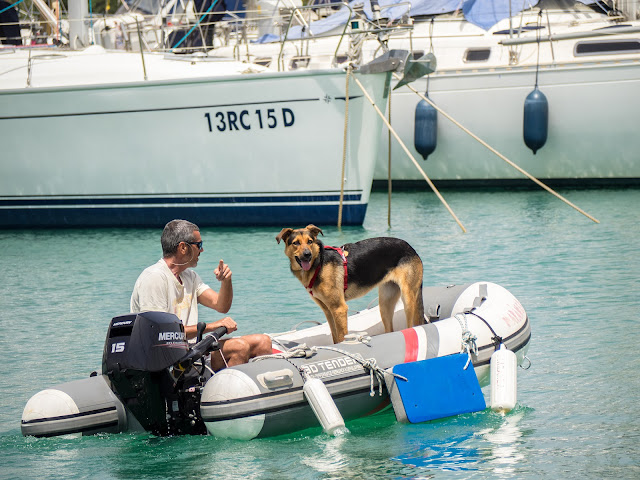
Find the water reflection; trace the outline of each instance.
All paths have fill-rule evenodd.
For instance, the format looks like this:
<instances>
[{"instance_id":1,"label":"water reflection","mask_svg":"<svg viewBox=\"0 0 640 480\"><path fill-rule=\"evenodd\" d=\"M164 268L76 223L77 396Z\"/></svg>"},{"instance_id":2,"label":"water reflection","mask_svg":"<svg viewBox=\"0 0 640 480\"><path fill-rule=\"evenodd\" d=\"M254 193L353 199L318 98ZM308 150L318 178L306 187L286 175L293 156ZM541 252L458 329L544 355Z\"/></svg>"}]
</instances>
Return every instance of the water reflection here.
<instances>
[{"instance_id":1,"label":"water reflection","mask_svg":"<svg viewBox=\"0 0 640 480\"><path fill-rule=\"evenodd\" d=\"M523 434L518 425L524 415L524 412L519 412L504 416L504 420L498 428L494 429L490 429L480 433L482 437L491 444L491 454L488 462L493 472L502 476L514 474L516 466L524 460L524 453L522 452L521 441Z\"/></svg>"},{"instance_id":2,"label":"water reflection","mask_svg":"<svg viewBox=\"0 0 640 480\"><path fill-rule=\"evenodd\" d=\"M477 470L477 465L481 458L479 449L464 444L473 437L473 433L470 432L463 435L453 437L444 442L440 441L426 445L416 451L398 456L392 459L402 463L428 469L435 469L445 471L454 471Z\"/></svg>"},{"instance_id":3,"label":"water reflection","mask_svg":"<svg viewBox=\"0 0 640 480\"><path fill-rule=\"evenodd\" d=\"M415 450L392 458L393 461L427 470L453 472L476 471L497 474L501 477L515 475L525 459L522 438L524 434L519 425L526 411L514 411L504 416L487 410L479 414L468 417L462 416L448 419L436 424L420 424L432 435L425 435L430 441L424 442ZM439 429L458 433L442 436L437 434Z\"/></svg>"},{"instance_id":4,"label":"water reflection","mask_svg":"<svg viewBox=\"0 0 640 480\"><path fill-rule=\"evenodd\" d=\"M348 456L345 455L343 448L349 437L347 431L346 432L335 436L331 436L324 434L314 439L320 449L316 455L307 456L302 459L302 463L312 468L319 473L335 473L347 467L349 462Z\"/></svg>"}]
</instances>

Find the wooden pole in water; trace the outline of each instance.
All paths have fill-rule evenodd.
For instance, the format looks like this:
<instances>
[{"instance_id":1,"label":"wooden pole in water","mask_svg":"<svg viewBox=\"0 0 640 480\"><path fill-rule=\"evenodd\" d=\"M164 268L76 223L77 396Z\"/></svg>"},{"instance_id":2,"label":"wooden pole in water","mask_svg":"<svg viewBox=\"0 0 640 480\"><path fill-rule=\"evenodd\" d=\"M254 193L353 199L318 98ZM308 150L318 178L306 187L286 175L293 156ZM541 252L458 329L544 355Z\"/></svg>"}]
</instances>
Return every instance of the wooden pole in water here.
<instances>
[{"instance_id":1,"label":"wooden pole in water","mask_svg":"<svg viewBox=\"0 0 640 480\"><path fill-rule=\"evenodd\" d=\"M480 143L500 158L538 185L570 206L591 220L596 223L601 223L596 219L559 194L535 177L530 174L496 150L470 131L445 112L427 97L423 95L411 86L407 84L407 87L432 106L440 113L469 135ZM397 79L401 79L398 75L394 74Z\"/></svg>"},{"instance_id":2,"label":"wooden pole in water","mask_svg":"<svg viewBox=\"0 0 640 480\"><path fill-rule=\"evenodd\" d=\"M343 211L344 191L344 182L347 150L348 132L349 97L349 83L352 66L349 65L346 72L345 101L345 121L344 126L343 149L343 154L341 176L340 196L337 227L341 229Z\"/></svg>"},{"instance_id":3,"label":"wooden pole in water","mask_svg":"<svg viewBox=\"0 0 640 480\"><path fill-rule=\"evenodd\" d=\"M396 139L407 155L414 164L430 187L431 188L460 227L465 234L467 231L453 211L421 167L403 142L387 120L384 114L380 110L357 77L353 76L354 80L365 96L372 105L387 127Z\"/></svg>"},{"instance_id":4,"label":"wooden pole in water","mask_svg":"<svg viewBox=\"0 0 640 480\"><path fill-rule=\"evenodd\" d=\"M391 132L392 131L388 130L388 228L391 228L391 208L392 186L392 169L391 154L392 150L391 145ZM388 119L390 125L391 123L391 100L392 96L390 91L389 93L388 98Z\"/></svg>"}]
</instances>

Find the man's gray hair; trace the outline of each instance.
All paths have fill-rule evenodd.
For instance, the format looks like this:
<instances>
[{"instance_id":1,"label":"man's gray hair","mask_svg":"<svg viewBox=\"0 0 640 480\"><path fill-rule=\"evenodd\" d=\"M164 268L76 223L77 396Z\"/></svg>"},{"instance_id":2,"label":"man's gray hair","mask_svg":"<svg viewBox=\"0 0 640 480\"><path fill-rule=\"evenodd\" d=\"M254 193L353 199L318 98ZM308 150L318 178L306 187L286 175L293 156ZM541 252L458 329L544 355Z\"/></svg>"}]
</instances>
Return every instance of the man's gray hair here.
<instances>
[{"instance_id":1,"label":"man's gray hair","mask_svg":"<svg viewBox=\"0 0 640 480\"><path fill-rule=\"evenodd\" d=\"M193 223L185 220L178 219L168 222L164 228L161 238L161 242L163 253L163 257L168 257L176 253L178 245L182 242L191 242L195 241L195 237L194 232L199 231L199 227Z\"/></svg>"}]
</instances>

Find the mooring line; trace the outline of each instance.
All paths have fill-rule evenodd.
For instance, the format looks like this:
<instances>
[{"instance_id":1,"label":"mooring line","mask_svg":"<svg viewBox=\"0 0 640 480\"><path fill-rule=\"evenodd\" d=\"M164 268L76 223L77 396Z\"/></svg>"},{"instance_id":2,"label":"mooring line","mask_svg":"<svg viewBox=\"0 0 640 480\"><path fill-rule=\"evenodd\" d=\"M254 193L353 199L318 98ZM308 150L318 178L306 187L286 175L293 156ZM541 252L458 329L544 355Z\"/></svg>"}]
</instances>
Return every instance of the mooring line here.
<instances>
[{"instance_id":1,"label":"mooring line","mask_svg":"<svg viewBox=\"0 0 640 480\"><path fill-rule=\"evenodd\" d=\"M467 231L463 225L427 175L405 145L374 101L356 76L352 77L365 96L372 105L389 130L394 136L400 145L419 171L422 175L428 184L460 227L465 234Z\"/></svg>"},{"instance_id":2,"label":"mooring line","mask_svg":"<svg viewBox=\"0 0 640 480\"><path fill-rule=\"evenodd\" d=\"M410 85L408 83L406 86L428 103L449 120L496 155L535 183L591 220L596 223L600 223L598 220L584 211L529 173L503 155L474 134L444 111L431 100L427 96L423 95ZM394 73L397 80L401 79L398 75Z\"/></svg>"}]
</instances>

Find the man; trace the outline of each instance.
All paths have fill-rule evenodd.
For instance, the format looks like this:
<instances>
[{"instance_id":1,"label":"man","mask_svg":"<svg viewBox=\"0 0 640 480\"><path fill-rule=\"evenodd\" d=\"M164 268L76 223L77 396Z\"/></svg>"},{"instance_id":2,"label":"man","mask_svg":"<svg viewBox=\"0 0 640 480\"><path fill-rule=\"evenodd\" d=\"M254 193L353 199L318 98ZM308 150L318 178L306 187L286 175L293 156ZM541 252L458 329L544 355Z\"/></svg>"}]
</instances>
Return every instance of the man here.
<instances>
[{"instance_id":1,"label":"man","mask_svg":"<svg viewBox=\"0 0 640 480\"><path fill-rule=\"evenodd\" d=\"M191 269L197 265L200 254L204 251L201 235L197 226L185 220L173 220L165 226L161 239L163 258L143 271L136 281L130 302L131 312L136 313L147 311L162 311L176 314L184 324L187 339L194 339L197 334L198 312L198 303L222 313L227 313L231 307L233 296L232 273L229 267L221 259L213 274L220 283L220 290L216 292L203 282L199 275ZM258 334L220 340L221 350L211 353L211 366L214 371L230 366L241 364L256 356L272 353L271 340L267 335ZM206 325L205 334L221 326L226 326L228 333L238 330L236 322L229 316Z\"/></svg>"}]
</instances>

